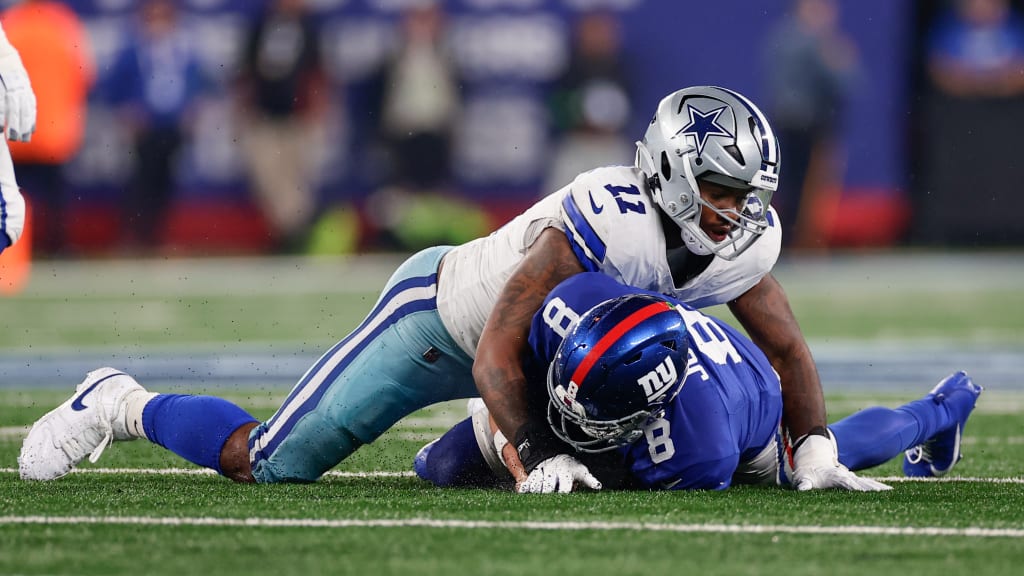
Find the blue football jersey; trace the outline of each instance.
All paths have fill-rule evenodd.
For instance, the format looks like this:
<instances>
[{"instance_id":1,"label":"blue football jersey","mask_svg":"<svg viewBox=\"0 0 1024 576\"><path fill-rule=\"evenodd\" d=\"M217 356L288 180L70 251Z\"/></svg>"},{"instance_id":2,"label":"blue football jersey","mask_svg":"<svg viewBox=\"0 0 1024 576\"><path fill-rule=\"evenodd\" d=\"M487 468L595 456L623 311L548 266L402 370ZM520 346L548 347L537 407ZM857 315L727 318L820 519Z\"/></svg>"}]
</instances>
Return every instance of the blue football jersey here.
<instances>
[{"instance_id":1,"label":"blue football jersey","mask_svg":"<svg viewBox=\"0 0 1024 576\"><path fill-rule=\"evenodd\" d=\"M732 476L740 462L754 458L774 439L781 421L782 401L779 379L763 353L748 338L726 323L706 315L670 297L625 286L600 273L583 273L564 281L551 292L534 318L530 336L532 352L530 380L536 382L554 357L560 343L571 327L586 311L605 300L635 293L655 294L676 304L687 328L690 344L685 382L675 400L665 408L664 416L645 425L643 440L621 449L634 486L653 489L725 489L730 485Z\"/></svg>"}]
</instances>

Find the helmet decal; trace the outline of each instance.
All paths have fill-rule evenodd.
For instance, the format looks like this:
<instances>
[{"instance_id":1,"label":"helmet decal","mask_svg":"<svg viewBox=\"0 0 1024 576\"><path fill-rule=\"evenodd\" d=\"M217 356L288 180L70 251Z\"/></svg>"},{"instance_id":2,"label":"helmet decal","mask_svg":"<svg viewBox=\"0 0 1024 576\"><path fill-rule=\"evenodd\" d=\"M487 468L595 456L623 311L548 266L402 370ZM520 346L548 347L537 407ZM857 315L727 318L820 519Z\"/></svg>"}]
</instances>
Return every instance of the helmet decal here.
<instances>
[{"instance_id":1,"label":"helmet decal","mask_svg":"<svg viewBox=\"0 0 1024 576\"><path fill-rule=\"evenodd\" d=\"M686 106L690 121L675 134L693 138L699 158L702 154L709 137L718 136L734 139L736 135L717 122L724 111L728 111L728 106L722 106L705 113L688 103Z\"/></svg>"},{"instance_id":2,"label":"helmet decal","mask_svg":"<svg viewBox=\"0 0 1024 576\"><path fill-rule=\"evenodd\" d=\"M661 397L664 391L678 381L678 371L671 357L666 356L663 362L657 365L657 367L638 379L637 382L642 388L649 401L654 401Z\"/></svg>"}]
</instances>

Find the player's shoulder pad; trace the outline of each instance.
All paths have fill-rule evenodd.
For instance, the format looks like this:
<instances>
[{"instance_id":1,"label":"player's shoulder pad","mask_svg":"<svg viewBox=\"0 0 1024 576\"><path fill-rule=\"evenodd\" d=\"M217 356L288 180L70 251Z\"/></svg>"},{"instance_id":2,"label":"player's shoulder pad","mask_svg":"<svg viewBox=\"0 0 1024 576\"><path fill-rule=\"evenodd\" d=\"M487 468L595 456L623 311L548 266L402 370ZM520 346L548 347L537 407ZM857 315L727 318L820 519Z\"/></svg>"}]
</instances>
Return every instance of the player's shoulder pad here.
<instances>
[{"instance_id":1,"label":"player's shoulder pad","mask_svg":"<svg viewBox=\"0 0 1024 576\"><path fill-rule=\"evenodd\" d=\"M656 218L656 213L642 174L636 168L624 166L601 167L581 174L569 185L568 190L562 200L562 216L568 234L580 259L589 270L600 270L610 249L624 250L634 243L645 245L654 243L648 237L658 230L657 225L651 226L651 220Z\"/></svg>"}]
</instances>

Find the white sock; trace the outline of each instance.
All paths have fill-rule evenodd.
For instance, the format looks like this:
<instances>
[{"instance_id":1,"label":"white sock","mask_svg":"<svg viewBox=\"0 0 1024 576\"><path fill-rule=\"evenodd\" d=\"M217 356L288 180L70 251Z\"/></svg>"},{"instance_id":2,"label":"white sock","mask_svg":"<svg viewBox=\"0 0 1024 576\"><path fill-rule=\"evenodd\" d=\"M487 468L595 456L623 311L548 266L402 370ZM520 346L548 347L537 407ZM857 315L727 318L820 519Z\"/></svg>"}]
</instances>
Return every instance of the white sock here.
<instances>
[{"instance_id":1,"label":"white sock","mask_svg":"<svg viewBox=\"0 0 1024 576\"><path fill-rule=\"evenodd\" d=\"M128 439L144 438L148 439L145 433L142 421L143 413L146 404L160 394L141 390L130 392L125 398L124 403L124 422Z\"/></svg>"}]
</instances>

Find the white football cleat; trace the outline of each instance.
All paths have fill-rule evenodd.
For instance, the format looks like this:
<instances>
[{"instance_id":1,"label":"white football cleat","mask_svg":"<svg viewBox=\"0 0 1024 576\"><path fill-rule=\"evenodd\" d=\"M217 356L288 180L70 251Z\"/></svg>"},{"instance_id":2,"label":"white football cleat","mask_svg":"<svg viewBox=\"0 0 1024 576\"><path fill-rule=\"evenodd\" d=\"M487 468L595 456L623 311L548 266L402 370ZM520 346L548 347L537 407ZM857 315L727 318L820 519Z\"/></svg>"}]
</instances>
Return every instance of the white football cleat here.
<instances>
[{"instance_id":1,"label":"white football cleat","mask_svg":"<svg viewBox=\"0 0 1024 576\"><path fill-rule=\"evenodd\" d=\"M18 459L21 478L27 480L51 480L64 476L89 455L92 462L96 461L111 441L133 439L128 433L125 421L125 398L132 392L145 390L130 376L113 368L106 367L91 371L77 388L74 396L35 422L24 442Z\"/></svg>"}]
</instances>

